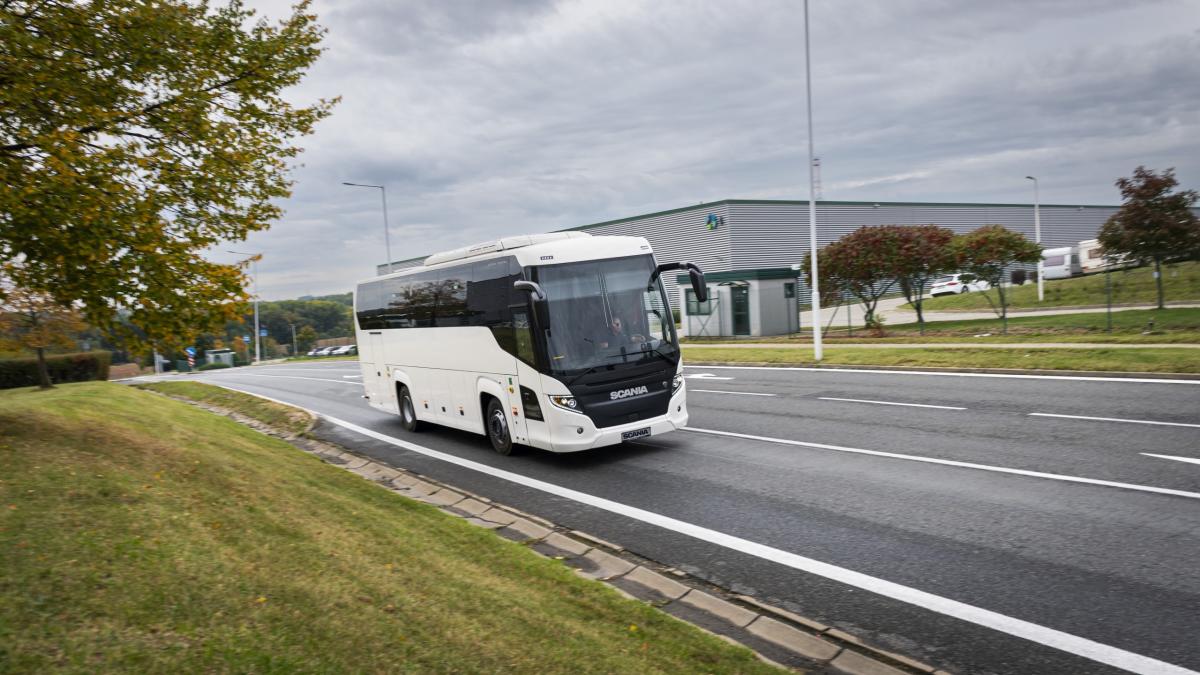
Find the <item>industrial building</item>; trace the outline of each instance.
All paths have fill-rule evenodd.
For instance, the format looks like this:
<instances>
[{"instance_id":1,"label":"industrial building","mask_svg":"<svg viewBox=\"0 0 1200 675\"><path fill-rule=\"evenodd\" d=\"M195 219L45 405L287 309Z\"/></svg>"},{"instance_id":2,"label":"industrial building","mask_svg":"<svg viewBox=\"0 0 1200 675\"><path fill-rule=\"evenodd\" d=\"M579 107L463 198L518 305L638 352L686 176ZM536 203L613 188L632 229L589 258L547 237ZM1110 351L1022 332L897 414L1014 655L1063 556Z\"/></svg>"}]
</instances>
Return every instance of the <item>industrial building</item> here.
<instances>
[{"instance_id":1,"label":"industrial building","mask_svg":"<svg viewBox=\"0 0 1200 675\"><path fill-rule=\"evenodd\" d=\"M565 229L585 231L593 235L628 235L645 237L651 244L659 261L685 260L697 264L710 276L720 273L729 278L761 279L770 270L771 275L801 262L809 249L808 201L728 199ZM863 226L936 224L963 234L986 224L1000 224L1034 239L1034 208L1032 204L998 204L817 201L818 245L826 245ZM1080 241L1095 238L1104 222L1120 208L1112 205L1040 205L1042 243L1045 248L1077 245ZM682 297L673 274L663 278L675 310ZM421 264L426 255L392 263L396 270ZM804 304L807 289L802 274L796 281L795 292ZM388 264L378 265L377 274L387 274Z\"/></svg>"}]
</instances>

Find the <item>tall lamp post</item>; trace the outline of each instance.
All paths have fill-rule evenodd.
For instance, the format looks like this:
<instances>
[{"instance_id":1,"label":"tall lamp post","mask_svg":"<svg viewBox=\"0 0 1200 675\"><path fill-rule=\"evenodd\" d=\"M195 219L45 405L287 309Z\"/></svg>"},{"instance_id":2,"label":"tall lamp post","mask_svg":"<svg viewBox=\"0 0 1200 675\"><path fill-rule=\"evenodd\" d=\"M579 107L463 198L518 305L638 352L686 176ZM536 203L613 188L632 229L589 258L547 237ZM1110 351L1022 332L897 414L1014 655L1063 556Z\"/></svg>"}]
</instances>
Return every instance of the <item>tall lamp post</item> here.
<instances>
[{"instance_id":1,"label":"tall lamp post","mask_svg":"<svg viewBox=\"0 0 1200 675\"><path fill-rule=\"evenodd\" d=\"M226 251L230 253L249 256L252 263L252 267L254 298L254 333L255 355L255 363L261 362L261 342L259 320L259 302L257 282L257 262L263 253L250 253L234 251Z\"/></svg>"},{"instance_id":2,"label":"tall lamp post","mask_svg":"<svg viewBox=\"0 0 1200 675\"><path fill-rule=\"evenodd\" d=\"M809 23L808 0L804 1L804 15L807 118L808 136L809 190L809 227L811 254L811 286L812 296L814 361L819 362L823 357L821 329L822 325L819 289L818 260L818 249L816 225L815 192L815 168L813 133L811 81L811 61L809 41Z\"/></svg>"},{"instance_id":3,"label":"tall lamp post","mask_svg":"<svg viewBox=\"0 0 1200 675\"><path fill-rule=\"evenodd\" d=\"M388 224L388 220L386 196L386 188L382 185L359 184L348 182L343 182L342 185L349 186L371 188L381 189L385 242L385 251L387 258L388 273L390 274L393 270L393 260L390 253L390 237Z\"/></svg>"},{"instance_id":4,"label":"tall lamp post","mask_svg":"<svg viewBox=\"0 0 1200 675\"><path fill-rule=\"evenodd\" d=\"M1040 232L1040 196L1039 192L1038 179L1032 176L1026 176L1026 179L1033 181L1034 189L1035 242L1040 245L1041 241ZM1037 289L1038 301L1042 302L1044 297L1043 284L1043 266L1042 259L1039 258L1037 269Z\"/></svg>"}]
</instances>

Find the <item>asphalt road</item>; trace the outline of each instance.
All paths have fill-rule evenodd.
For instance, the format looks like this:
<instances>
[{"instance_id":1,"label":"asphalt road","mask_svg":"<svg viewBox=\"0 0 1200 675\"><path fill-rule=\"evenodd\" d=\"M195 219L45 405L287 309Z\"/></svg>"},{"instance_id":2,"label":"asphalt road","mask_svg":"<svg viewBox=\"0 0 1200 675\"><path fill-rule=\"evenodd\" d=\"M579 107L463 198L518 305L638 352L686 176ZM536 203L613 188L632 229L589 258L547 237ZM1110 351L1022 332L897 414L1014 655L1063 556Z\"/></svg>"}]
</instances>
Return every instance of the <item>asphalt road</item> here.
<instances>
[{"instance_id":1,"label":"asphalt road","mask_svg":"<svg viewBox=\"0 0 1200 675\"><path fill-rule=\"evenodd\" d=\"M1200 672L1200 384L787 369L688 367L691 429L588 453L562 456L531 450L510 458L493 454L484 437L438 428L409 435L397 420L364 405L356 363L330 361L216 371L198 377L289 402L420 446L608 500L602 504L550 493L333 426L338 441L388 463L419 472L626 546L631 551L845 630L943 668L970 673L1074 673L1137 672ZM612 513L612 502L721 534L702 537L647 518Z\"/></svg>"}]
</instances>

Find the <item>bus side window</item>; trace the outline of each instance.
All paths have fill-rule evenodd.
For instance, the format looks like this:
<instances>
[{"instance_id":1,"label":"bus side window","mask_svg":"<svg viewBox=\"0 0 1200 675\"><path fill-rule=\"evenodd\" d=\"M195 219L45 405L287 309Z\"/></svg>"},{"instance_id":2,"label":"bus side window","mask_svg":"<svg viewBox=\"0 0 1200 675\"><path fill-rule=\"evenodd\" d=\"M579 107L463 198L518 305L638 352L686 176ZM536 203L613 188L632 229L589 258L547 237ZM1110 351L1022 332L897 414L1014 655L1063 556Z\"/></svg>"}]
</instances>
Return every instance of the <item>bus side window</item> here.
<instances>
[{"instance_id":1,"label":"bus side window","mask_svg":"<svg viewBox=\"0 0 1200 675\"><path fill-rule=\"evenodd\" d=\"M515 353L517 357L529 364L533 365L535 360L532 331L527 308L523 306L512 308L512 332L515 343Z\"/></svg>"}]
</instances>

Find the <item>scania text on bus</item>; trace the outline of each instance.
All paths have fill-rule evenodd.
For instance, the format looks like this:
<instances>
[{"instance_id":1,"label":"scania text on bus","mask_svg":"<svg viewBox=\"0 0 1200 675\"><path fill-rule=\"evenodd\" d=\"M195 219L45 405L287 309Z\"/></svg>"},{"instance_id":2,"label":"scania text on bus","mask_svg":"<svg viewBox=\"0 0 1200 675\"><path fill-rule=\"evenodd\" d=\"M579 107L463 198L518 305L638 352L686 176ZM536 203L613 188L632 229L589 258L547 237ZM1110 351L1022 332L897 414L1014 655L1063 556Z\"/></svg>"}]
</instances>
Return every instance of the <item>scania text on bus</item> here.
<instances>
[{"instance_id":1,"label":"scania text on bus","mask_svg":"<svg viewBox=\"0 0 1200 675\"><path fill-rule=\"evenodd\" d=\"M399 415L405 428L412 431L429 422L487 435L495 451L508 455L516 443L558 452L586 450L683 428L688 420L679 343L660 275L667 270L685 270L700 301L708 295L701 270L688 262L657 264L645 238L567 232L508 238L430 256L423 265L358 283L355 294L356 331L365 395L373 407Z\"/></svg>"}]
</instances>

